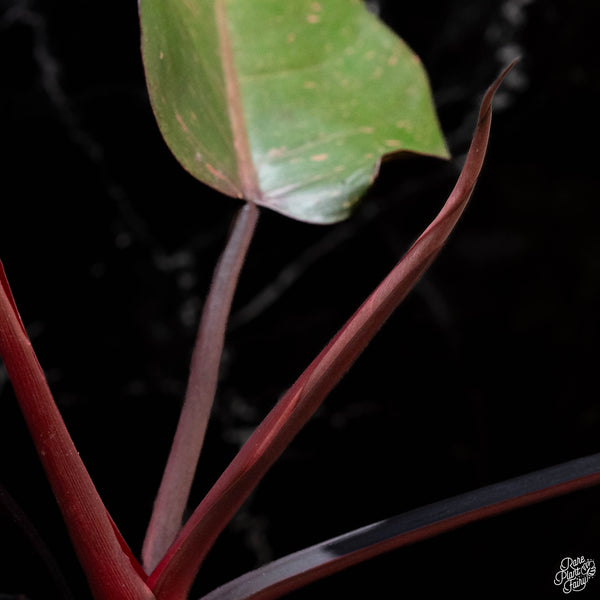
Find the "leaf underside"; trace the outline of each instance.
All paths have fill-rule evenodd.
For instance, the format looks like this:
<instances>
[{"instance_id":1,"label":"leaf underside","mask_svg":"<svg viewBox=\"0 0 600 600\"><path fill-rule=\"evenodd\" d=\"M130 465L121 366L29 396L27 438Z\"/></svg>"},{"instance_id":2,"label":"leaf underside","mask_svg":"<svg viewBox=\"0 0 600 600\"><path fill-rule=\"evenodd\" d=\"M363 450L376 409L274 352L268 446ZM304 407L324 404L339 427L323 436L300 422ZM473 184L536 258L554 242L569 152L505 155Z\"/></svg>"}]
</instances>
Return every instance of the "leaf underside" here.
<instances>
[{"instance_id":1,"label":"leaf underside","mask_svg":"<svg viewBox=\"0 0 600 600\"><path fill-rule=\"evenodd\" d=\"M150 98L162 135L177 159L192 175L229 196L243 198L303 221L326 223L345 219L376 176L382 156L397 152L411 152L447 158L448 154L434 109L426 74L418 58L397 36L366 9L361 0L170 0L140 0L143 56Z\"/></svg>"}]
</instances>

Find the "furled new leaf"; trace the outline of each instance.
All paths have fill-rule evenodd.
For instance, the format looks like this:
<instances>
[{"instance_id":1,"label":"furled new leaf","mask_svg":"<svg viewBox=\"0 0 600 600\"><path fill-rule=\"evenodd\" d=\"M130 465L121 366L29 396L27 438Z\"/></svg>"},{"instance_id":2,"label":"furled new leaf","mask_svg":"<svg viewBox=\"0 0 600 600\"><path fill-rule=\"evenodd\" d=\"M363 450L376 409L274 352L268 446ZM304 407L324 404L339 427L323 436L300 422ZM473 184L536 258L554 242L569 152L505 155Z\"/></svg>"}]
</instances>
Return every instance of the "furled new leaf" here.
<instances>
[{"instance_id":1,"label":"furled new leaf","mask_svg":"<svg viewBox=\"0 0 600 600\"><path fill-rule=\"evenodd\" d=\"M407 45L365 8L361 0L140 0L143 56L151 101L162 135L178 160L192 175L228 195L243 198L301 220L324 223L344 220L376 176L382 156L395 152L413 152L446 158L447 152L432 103L428 80L419 60Z\"/></svg>"}]
</instances>

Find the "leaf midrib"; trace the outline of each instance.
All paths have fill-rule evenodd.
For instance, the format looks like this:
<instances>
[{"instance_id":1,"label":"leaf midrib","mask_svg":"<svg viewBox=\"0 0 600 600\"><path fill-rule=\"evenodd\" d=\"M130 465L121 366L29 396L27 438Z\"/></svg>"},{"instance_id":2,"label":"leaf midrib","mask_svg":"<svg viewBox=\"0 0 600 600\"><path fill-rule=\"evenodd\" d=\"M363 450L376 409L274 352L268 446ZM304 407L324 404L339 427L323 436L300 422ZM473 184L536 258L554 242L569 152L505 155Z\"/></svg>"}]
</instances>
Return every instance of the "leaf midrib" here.
<instances>
[{"instance_id":1,"label":"leaf midrib","mask_svg":"<svg viewBox=\"0 0 600 600\"><path fill-rule=\"evenodd\" d=\"M238 176L241 189L241 197L247 200L259 201L262 196L252 156L244 115L242 98L228 24L226 0L215 0L215 16L218 33L228 108L234 149L237 161Z\"/></svg>"}]
</instances>

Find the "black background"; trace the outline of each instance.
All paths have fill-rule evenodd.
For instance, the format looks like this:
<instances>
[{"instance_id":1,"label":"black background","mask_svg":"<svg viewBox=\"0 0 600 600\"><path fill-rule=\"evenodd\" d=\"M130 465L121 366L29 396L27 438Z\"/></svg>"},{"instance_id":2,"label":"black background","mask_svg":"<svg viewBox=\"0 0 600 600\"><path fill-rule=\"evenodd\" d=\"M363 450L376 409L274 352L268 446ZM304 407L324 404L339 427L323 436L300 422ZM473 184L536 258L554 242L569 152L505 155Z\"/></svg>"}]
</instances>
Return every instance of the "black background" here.
<instances>
[{"instance_id":1,"label":"black background","mask_svg":"<svg viewBox=\"0 0 600 600\"><path fill-rule=\"evenodd\" d=\"M596 0L471 0L402 2L380 1L383 18L418 52L429 73L440 116L454 159L449 163L421 158L388 162L354 218L334 227L309 226L263 210L236 298L219 391L194 494L196 503L236 452L240 442L432 219L453 185L472 132L481 95L503 66L517 54L523 58L497 98L489 155L472 202L438 261L251 497L207 559L193 597L265 561L391 515L477 487L599 451L600 407L597 390L598 294L600 290L597 149L600 72L596 35L600 6ZM138 554L183 394L198 313L237 202L213 192L184 173L163 144L149 107L141 64L136 2L119 0L3 0L0 21L1 196L0 253L23 317L69 429L115 521ZM600 491L593 489L485 521L395 552L293 594L291 598L351 597L422 598L455 592L466 598L561 598L551 581L564 555L600 559ZM0 479L45 538L78 598L90 597L7 382L2 378L0 413ZM0 592L47 599L58 597L43 568L9 517L0 519ZM293 283L269 306L251 303L289 266ZM592 580L583 594L594 594L600 581Z\"/></svg>"}]
</instances>

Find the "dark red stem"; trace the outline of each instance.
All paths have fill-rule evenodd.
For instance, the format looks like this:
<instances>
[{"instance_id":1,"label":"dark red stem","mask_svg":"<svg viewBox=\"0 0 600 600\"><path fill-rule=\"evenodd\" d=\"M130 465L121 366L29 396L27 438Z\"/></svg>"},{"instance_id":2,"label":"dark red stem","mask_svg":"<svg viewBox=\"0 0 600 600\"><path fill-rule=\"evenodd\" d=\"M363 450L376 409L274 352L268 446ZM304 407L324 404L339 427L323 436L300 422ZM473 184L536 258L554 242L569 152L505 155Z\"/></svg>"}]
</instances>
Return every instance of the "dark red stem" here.
<instances>
[{"instance_id":1,"label":"dark red stem","mask_svg":"<svg viewBox=\"0 0 600 600\"><path fill-rule=\"evenodd\" d=\"M215 395L227 323L234 294L242 267L256 226L259 210L253 203L245 203L236 216L225 248L216 266L210 290L205 303L192 356L187 390L178 425L156 500L144 543L142 553L144 568L149 572L158 564L181 529L183 518Z\"/></svg>"}]
</instances>

